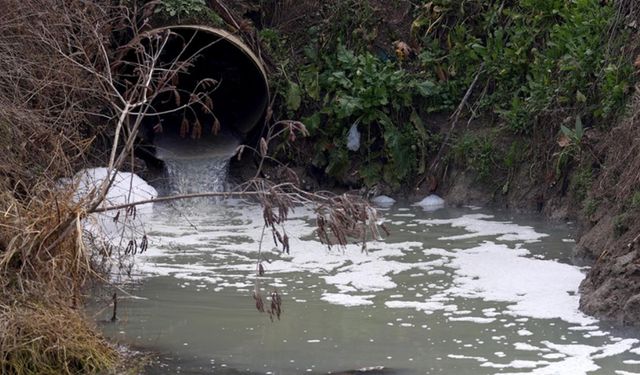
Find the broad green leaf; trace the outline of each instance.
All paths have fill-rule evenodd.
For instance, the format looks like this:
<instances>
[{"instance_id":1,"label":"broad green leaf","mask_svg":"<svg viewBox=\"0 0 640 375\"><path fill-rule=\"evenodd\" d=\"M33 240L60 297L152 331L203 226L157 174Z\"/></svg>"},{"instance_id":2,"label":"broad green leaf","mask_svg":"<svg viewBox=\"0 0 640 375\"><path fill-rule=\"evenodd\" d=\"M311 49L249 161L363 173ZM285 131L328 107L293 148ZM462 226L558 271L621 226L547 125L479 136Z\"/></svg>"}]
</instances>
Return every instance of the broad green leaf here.
<instances>
[{"instance_id":1,"label":"broad green leaf","mask_svg":"<svg viewBox=\"0 0 640 375\"><path fill-rule=\"evenodd\" d=\"M300 108L301 104L301 92L300 88L298 84L290 81L289 86L287 92L286 104L288 109L292 111L296 111Z\"/></svg>"}]
</instances>

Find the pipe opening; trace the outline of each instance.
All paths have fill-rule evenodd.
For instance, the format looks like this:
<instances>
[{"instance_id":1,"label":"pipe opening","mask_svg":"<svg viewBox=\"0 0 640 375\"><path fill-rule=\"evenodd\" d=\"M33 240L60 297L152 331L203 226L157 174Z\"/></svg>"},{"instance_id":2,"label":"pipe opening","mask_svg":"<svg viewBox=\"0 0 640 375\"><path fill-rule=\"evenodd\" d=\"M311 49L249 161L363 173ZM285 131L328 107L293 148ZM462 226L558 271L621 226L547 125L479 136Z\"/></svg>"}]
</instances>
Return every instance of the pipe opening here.
<instances>
[{"instance_id":1,"label":"pipe opening","mask_svg":"<svg viewBox=\"0 0 640 375\"><path fill-rule=\"evenodd\" d=\"M187 159L232 153L241 140L262 120L269 101L269 92L266 74L258 58L239 39L225 31L204 26L174 26L153 30L159 33L168 30L172 31L161 58L161 66L176 60L190 62L185 70L178 73L173 83L177 91L159 94L152 104L157 115L145 119L144 138L154 146L155 157L161 160L174 159ZM189 102L190 96L199 93L202 99L186 108L174 109Z\"/></svg>"}]
</instances>

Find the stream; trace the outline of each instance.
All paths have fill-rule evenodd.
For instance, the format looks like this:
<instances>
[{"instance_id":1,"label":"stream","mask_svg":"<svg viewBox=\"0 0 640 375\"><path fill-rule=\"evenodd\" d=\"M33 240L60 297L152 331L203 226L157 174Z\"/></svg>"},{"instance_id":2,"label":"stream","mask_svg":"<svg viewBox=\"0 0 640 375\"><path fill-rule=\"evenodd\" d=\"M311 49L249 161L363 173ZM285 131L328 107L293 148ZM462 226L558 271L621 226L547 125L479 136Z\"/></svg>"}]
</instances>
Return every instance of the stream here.
<instances>
[{"instance_id":1,"label":"stream","mask_svg":"<svg viewBox=\"0 0 640 375\"><path fill-rule=\"evenodd\" d=\"M135 297L119 300L119 322L102 326L105 334L118 342L160 353L158 362L148 369L148 374L328 374L626 374L640 373L640 333L630 329L617 329L578 311L578 287L585 270L571 264L570 254L574 243L571 226L545 222L542 218L472 207L429 211L403 203L380 211L392 235L369 245L367 254L356 244L329 250L314 237L313 212L298 207L285 227L291 242L290 256L275 248L268 230L258 254L263 220L260 206L232 200L201 206L187 214L171 206L157 205L143 219L149 240L148 251L137 257L132 280L124 288ZM282 317L273 321L256 310L252 292L257 287L265 297L276 288L282 296ZM265 276L256 277L256 262L264 256Z\"/></svg>"}]
</instances>

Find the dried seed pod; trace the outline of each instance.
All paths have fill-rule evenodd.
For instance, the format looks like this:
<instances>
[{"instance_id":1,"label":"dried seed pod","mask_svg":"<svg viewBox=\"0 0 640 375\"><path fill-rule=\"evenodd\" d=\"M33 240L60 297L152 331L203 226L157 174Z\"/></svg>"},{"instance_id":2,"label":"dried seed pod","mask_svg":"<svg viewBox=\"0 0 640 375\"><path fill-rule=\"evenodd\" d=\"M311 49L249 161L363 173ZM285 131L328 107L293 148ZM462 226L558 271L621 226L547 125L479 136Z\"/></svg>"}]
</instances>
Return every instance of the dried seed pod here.
<instances>
[{"instance_id":1,"label":"dried seed pod","mask_svg":"<svg viewBox=\"0 0 640 375\"><path fill-rule=\"evenodd\" d=\"M254 290L253 294L253 298L255 302L256 309L260 312L263 313L265 312L264 303L263 299L260 293Z\"/></svg>"},{"instance_id":2,"label":"dried seed pod","mask_svg":"<svg viewBox=\"0 0 640 375\"><path fill-rule=\"evenodd\" d=\"M201 138L202 130L202 126L199 120L200 119L196 119L191 133L191 138L195 140L195 139L199 139Z\"/></svg>"},{"instance_id":3,"label":"dried seed pod","mask_svg":"<svg viewBox=\"0 0 640 375\"><path fill-rule=\"evenodd\" d=\"M144 235L143 235L140 246L140 253L144 253L147 249L148 247L148 239L146 234Z\"/></svg>"},{"instance_id":4,"label":"dried seed pod","mask_svg":"<svg viewBox=\"0 0 640 375\"><path fill-rule=\"evenodd\" d=\"M260 139L260 151L261 157L263 157L267 156L268 148L267 142L265 138L264 137Z\"/></svg>"},{"instance_id":5,"label":"dried seed pod","mask_svg":"<svg viewBox=\"0 0 640 375\"><path fill-rule=\"evenodd\" d=\"M264 266L263 266L261 262L259 263L258 264L258 276L264 276L265 272Z\"/></svg>"},{"instance_id":6,"label":"dried seed pod","mask_svg":"<svg viewBox=\"0 0 640 375\"><path fill-rule=\"evenodd\" d=\"M221 124L217 117L214 116L214 120L211 131L213 132L211 133L217 136L221 129Z\"/></svg>"},{"instance_id":7,"label":"dried seed pod","mask_svg":"<svg viewBox=\"0 0 640 375\"><path fill-rule=\"evenodd\" d=\"M187 116L183 117L180 128L180 136L181 138L185 138L189 131L189 123L186 117Z\"/></svg>"}]
</instances>

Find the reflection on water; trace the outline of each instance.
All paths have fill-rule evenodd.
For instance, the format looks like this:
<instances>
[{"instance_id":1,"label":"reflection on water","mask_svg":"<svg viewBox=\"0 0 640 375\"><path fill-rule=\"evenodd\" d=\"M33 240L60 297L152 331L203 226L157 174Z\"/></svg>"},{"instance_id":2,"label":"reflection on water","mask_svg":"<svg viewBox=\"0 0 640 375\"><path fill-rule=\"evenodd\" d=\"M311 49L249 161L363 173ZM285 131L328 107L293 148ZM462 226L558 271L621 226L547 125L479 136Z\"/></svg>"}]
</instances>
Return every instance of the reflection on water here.
<instances>
[{"instance_id":1,"label":"reflection on water","mask_svg":"<svg viewBox=\"0 0 640 375\"><path fill-rule=\"evenodd\" d=\"M412 207L393 208L383 214L393 234L387 239L370 245L368 254L361 253L358 244L330 252L315 240L306 211L300 209L286 227L291 241L291 255L282 254L265 239L266 276L256 280L255 273L262 220L260 207L227 203L209 207L187 219L159 206L147 221L151 249L139 260L139 281L127 288L140 299L122 300L118 324L104 327L107 334L123 342L165 353L161 362L149 373L286 374L325 374L376 366L385 367L368 373L413 374L640 374L640 342L630 333L624 335L579 312L577 291L583 271L567 262L573 245L566 227L527 217L516 217L470 209L445 209L427 213ZM251 296L257 281L264 293L276 287L283 296L283 317L273 322L256 311Z\"/></svg>"}]
</instances>

